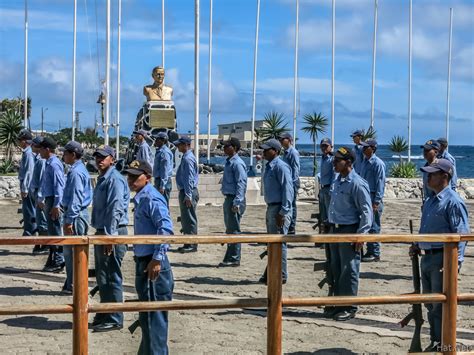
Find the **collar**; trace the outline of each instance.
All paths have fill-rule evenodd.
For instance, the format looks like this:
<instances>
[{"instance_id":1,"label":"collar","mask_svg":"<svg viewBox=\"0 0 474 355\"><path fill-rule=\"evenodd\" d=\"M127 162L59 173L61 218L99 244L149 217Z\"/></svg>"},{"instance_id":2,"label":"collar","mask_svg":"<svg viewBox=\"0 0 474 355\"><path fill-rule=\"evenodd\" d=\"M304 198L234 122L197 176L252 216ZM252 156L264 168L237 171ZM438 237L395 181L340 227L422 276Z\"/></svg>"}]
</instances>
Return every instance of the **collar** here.
<instances>
[{"instance_id":1,"label":"collar","mask_svg":"<svg viewBox=\"0 0 474 355\"><path fill-rule=\"evenodd\" d=\"M345 177L342 177L339 173L339 175L338 179L342 182L351 182L354 178L355 174L356 174L354 169L352 169L350 173Z\"/></svg>"},{"instance_id":2,"label":"collar","mask_svg":"<svg viewBox=\"0 0 474 355\"><path fill-rule=\"evenodd\" d=\"M193 154L191 149L187 150L183 155L183 157L186 156L190 155L188 154Z\"/></svg>"},{"instance_id":3,"label":"collar","mask_svg":"<svg viewBox=\"0 0 474 355\"><path fill-rule=\"evenodd\" d=\"M139 204L140 200L147 194L151 187L152 188L153 188L151 184L149 183L148 183L137 193L136 194L133 199L136 204Z\"/></svg>"},{"instance_id":4,"label":"collar","mask_svg":"<svg viewBox=\"0 0 474 355\"><path fill-rule=\"evenodd\" d=\"M451 191L451 187L449 183L445 188L436 195L436 198L440 201L446 198L447 198Z\"/></svg>"},{"instance_id":5,"label":"collar","mask_svg":"<svg viewBox=\"0 0 474 355\"><path fill-rule=\"evenodd\" d=\"M72 170L78 167L80 163L81 165L82 163L81 159L80 159L76 161L71 165L71 169L69 170Z\"/></svg>"},{"instance_id":6,"label":"collar","mask_svg":"<svg viewBox=\"0 0 474 355\"><path fill-rule=\"evenodd\" d=\"M274 166L278 164L278 162L276 161L280 160L280 157L278 156L275 158L270 162L267 164L271 167L269 168L273 168Z\"/></svg>"},{"instance_id":7,"label":"collar","mask_svg":"<svg viewBox=\"0 0 474 355\"><path fill-rule=\"evenodd\" d=\"M115 166L111 166L104 175L100 176L99 175L99 179L106 179L110 177L110 176L113 172L114 169L115 171Z\"/></svg>"},{"instance_id":8,"label":"collar","mask_svg":"<svg viewBox=\"0 0 474 355\"><path fill-rule=\"evenodd\" d=\"M46 161L47 164L51 164L56 157L57 159L57 157L54 153L53 155L49 157Z\"/></svg>"},{"instance_id":9,"label":"collar","mask_svg":"<svg viewBox=\"0 0 474 355\"><path fill-rule=\"evenodd\" d=\"M228 157L227 156L226 161L229 162L236 160L238 156L238 153L234 154L232 157Z\"/></svg>"},{"instance_id":10,"label":"collar","mask_svg":"<svg viewBox=\"0 0 474 355\"><path fill-rule=\"evenodd\" d=\"M31 149L32 151L31 146L27 146L26 148L22 149L22 152L25 153L29 150L31 151Z\"/></svg>"}]
</instances>

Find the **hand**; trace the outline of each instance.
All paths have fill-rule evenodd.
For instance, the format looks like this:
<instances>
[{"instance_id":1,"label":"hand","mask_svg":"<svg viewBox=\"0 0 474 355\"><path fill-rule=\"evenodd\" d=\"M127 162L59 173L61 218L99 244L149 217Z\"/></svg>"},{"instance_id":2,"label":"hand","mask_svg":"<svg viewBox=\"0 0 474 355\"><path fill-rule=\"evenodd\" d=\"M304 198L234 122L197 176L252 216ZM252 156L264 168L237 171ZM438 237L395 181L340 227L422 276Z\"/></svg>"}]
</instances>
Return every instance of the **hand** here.
<instances>
[{"instance_id":1,"label":"hand","mask_svg":"<svg viewBox=\"0 0 474 355\"><path fill-rule=\"evenodd\" d=\"M412 257L416 255L420 255L421 253L421 252L420 248L416 245L411 245L409 249L409 256Z\"/></svg>"},{"instance_id":2,"label":"hand","mask_svg":"<svg viewBox=\"0 0 474 355\"><path fill-rule=\"evenodd\" d=\"M373 202L372 207L374 213L378 211L379 204L374 203Z\"/></svg>"},{"instance_id":3,"label":"hand","mask_svg":"<svg viewBox=\"0 0 474 355\"><path fill-rule=\"evenodd\" d=\"M231 209L233 213L239 213L239 206L232 206L232 209Z\"/></svg>"},{"instance_id":4,"label":"hand","mask_svg":"<svg viewBox=\"0 0 474 355\"><path fill-rule=\"evenodd\" d=\"M362 242L355 242L357 243L353 243L354 247L354 249L356 252L360 252L362 250L364 243Z\"/></svg>"},{"instance_id":5,"label":"hand","mask_svg":"<svg viewBox=\"0 0 474 355\"><path fill-rule=\"evenodd\" d=\"M22 200L23 199L27 198L28 194L27 192L22 192L21 195Z\"/></svg>"},{"instance_id":6,"label":"hand","mask_svg":"<svg viewBox=\"0 0 474 355\"><path fill-rule=\"evenodd\" d=\"M63 228L64 235L74 235L73 226L72 224L65 224L64 223Z\"/></svg>"},{"instance_id":7,"label":"hand","mask_svg":"<svg viewBox=\"0 0 474 355\"><path fill-rule=\"evenodd\" d=\"M51 210L50 215L52 220L58 220L60 215L60 208L58 207L53 207Z\"/></svg>"},{"instance_id":8,"label":"hand","mask_svg":"<svg viewBox=\"0 0 474 355\"><path fill-rule=\"evenodd\" d=\"M159 275L161 268L161 262L157 260L152 259L147 266L146 270L144 272L148 274L148 279L152 281L154 281Z\"/></svg>"},{"instance_id":9,"label":"hand","mask_svg":"<svg viewBox=\"0 0 474 355\"><path fill-rule=\"evenodd\" d=\"M45 206L44 202L38 202L37 205L39 209L44 210Z\"/></svg>"},{"instance_id":10,"label":"hand","mask_svg":"<svg viewBox=\"0 0 474 355\"><path fill-rule=\"evenodd\" d=\"M276 219L276 224L278 228L282 228L284 224L285 220L285 216L281 215L282 214L277 214Z\"/></svg>"},{"instance_id":11,"label":"hand","mask_svg":"<svg viewBox=\"0 0 474 355\"><path fill-rule=\"evenodd\" d=\"M110 256L111 254L112 256L113 250L113 245L104 245L104 255Z\"/></svg>"},{"instance_id":12,"label":"hand","mask_svg":"<svg viewBox=\"0 0 474 355\"><path fill-rule=\"evenodd\" d=\"M159 191L163 196L165 193L165 192L164 188L160 188Z\"/></svg>"},{"instance_id":13,"label":"hand","mask_svg":"<svg viewBox=\"0 0 474 355\"><path fill-rule=\"evenodd\" d=\"M185 204L187 208L191 208L192 206L192 202L190 198L186 197L184 200Z\"/></svg>"}]
</instances>

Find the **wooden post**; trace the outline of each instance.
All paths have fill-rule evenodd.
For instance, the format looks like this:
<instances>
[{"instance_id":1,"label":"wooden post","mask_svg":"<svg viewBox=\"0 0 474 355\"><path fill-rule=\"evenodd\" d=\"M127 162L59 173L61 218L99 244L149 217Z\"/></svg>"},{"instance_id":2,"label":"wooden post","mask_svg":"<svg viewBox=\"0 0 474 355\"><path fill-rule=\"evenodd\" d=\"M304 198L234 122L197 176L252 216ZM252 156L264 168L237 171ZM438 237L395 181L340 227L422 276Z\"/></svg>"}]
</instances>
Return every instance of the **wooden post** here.
<instances>
[{"instance_id":1,"label":"wooden post","mask_svg":"<svg viewBox=\"0 0 474 355\"><path fill-rule=\"evenodd\" d=\"M88 354L88 257L89 245L75 245L73 248L73 310L73 355L81 355Z\"/></svg>"},{"instance_id":2,"label":"wooden post","mask_svg":"<svg viewBox=\"0 0 474 355\"><path fill-rule=\"evenodd\" d=\"M450 243L445 243L444 249L443 272L443 292L446 296L446 301L443 305L442 312L442 346L441 351L445 354L456 354L456 332L457 310L458 273L458 243Z\"/></svg>"},{"instance_id":3,"label":"wooden post","mask_svg":"<svg viewBox=\"0 0 474 355\"><path fill-rule=\"evenodd\" d=\"M267 319L267 354L272 355L280 355L282 352L282 243L269 243L268 246L267 282L268 286L267 291L268 298Z\"/></svg>"}]
</instances>

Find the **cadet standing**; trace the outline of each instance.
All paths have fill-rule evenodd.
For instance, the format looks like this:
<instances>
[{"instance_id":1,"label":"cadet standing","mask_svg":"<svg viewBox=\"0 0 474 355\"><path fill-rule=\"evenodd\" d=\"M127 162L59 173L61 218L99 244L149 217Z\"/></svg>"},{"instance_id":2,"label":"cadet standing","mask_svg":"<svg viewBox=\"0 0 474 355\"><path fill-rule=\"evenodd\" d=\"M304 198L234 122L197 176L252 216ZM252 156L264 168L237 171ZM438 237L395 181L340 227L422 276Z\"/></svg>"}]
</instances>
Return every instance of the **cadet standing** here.
<instances>
[{"instance_id":1,"label":"cadet standing","mask_svg":"<svg viewBox=\"0 0 474 355\"><path fill-rule=\"evenodd\" d=\"M31 132L26 129L22 129L17 138L19 145L22 150L22 156L19 168L18 177L20 184L20 188L22 203L23 227L23 236L31 236L35 234L37 229L36 220L35 204L34 197L30 191L34 168L34 157L31 146L32 140L33 138Z\"/></svg>"},{"instance_id":2,"label":"cadet standing","mask_svg":"<svg viewBox=\"0 0 474 355\"><path fill-rule=\"evenodd\" d=\"M115 150L109 146L100 146L95 150L94 155L99 174L93 194L93 204L91 225L96 229L96 235L127 235L128 215L128 209L130 194L128 186L124 178L113 165L115 157ZM94 250L96 277L101 303L110 302L123 302L123 278L121 268L122 261L127 249L126 245L95 245ZM116 313L97 313L93 322L93 328L95 332L104 332L123 328L123 312Z\"/></svg>"},{"instance_id":3,"label":"cadet standing","mask_svg":"<svg viewBox=\"0 0 474 355\"><path fill-rule=\"evenodd\" d=\"M469 233L468 211L465 204L459 196L450 186L450 182L453 172L453 165L449 160L439 159L431 164L420 169L423 173L427 174L428 185L434 194L426 200L423 206L419 234L443 233ZM423 293L443 293L443 243L436 243L422 242L410 247L410 255L423 251L421 262L421 277ZM440 351L442 322L442 303L424 304L428 310L428 319L430 326L430 344L424 351ZM458 259L459 264L463 263L465 243L460 243Z\"/></svg>"},{"instance_id":4,"label":"cadet standing","mask_svg":"<svg viewBox=\"0 0 474 355\"><path fill-rule=\"evenodd\" d=\"M333 162L334 157L333 154L333 148L331 139L327 138L323 138L320 143L320 148L322 155L320 165L320 179L319 202L320 223L322 223L323 230L324 234L328 232L328 213L330 201L331 193L331 187L335 177Z\"/></svg>"},{"instance_id":5,"label":"cadet standing","mask_svg":"<svg viewBox=\"0 0 474 355\"><path fill-rule=\"evenodd\" d=\"M426 161L425 166L428 166L437 160L437 158L440 148L440 144L435 140L433 139L428 141L423 145L419 147L423 149L423 155ZM428 174L422 170L423 186L423 197L425 201L430 197L434 195L434 191L429 187L428 182Z\"/></svg>"},{"instance_id":6,"label":"cadet standing","mask_svg":"<svg viewBox=\"0 0 474 355\"><path fill-rule=\"evenodd\" d=\"M145 130L141 129L132 133L135 135L135 140L138 145L138 150L136 155L136 159L139 160L144 160L148 162L152 167L153 165L153 154L150 147L146 141L147 136L148 138L148 132Z\"/></svg>"},{"instance_id":7,"label":"cadet standing","mask_svg":"<svg viewBox=\"0 0 474 355\"><path fill-rule=\"evenodd\" d=\"M240 141L236 138L232 137L222 143L224 147L224 152L227 156L222 181L221 191L225 198L223 206L224 221L226 228L226 234L238 234L241 232L240 227L240 221L246 209L246 203L247 173L245 164L238 154L241 147ZM241 254L241 243L233 243L227 245L227 250L223 260L218 267L236 266L240 266Z\"/></svg>"},{"instance_id":8,"label":"cadet standing","mask_svg":"<svg viewBox=\"0 0 474 355\"><path fill-rule=\"evenodd\" d=\"M62 199L65 182L64 177L64 170L63 165L55 153L57 146L56 141L49 137L44 137L40 144L40 153L42 158L46 160L45 165L45 169L41 181L41 191L38 200L38 205L44 212L47 220L48 230L48 235L53 236L62 236L62 214L60 206ZM50 272L61 272L65 266L62 246L51 245L48 260L43 270Z\"/></svg>"},{"instance_id":9,"label":"cadet standing","mask_svg":"<svg viewBox=\"0 0 474 355\"><path fill-rule=\"evenodd\" d=\"M163 195L151 186L152 167L145 161L133 161L124 173L128 174L128 183L130 190L137 193L133 199L134 205L134 235L173 235L173 227L167 204ZM134 259L136 264L135 285L137 292L140 301L171 301L174 283L171 266L167 256L169 244L148 244L144 245L134 244ZM142 331L142 337L138 354L168 354L167 338L168 334L168 311L163 311L139 312L139 320Z\"/></svg>"},{"instance_id":10,"label":"cadet standing","mask_svg":"<svg viewBox=\"0 0 474 355\"><path fill-rule=\"evenodd\" d=\"M64 211L63 222L63 232L65 236L70 235L87 235L89 224L89 214L87 209L92 200L92 189L90 181L90 175L81 159L83 155L83 149L80 143L74 141L70 141L61 149L63 152L63 161L70 166L66 181L61 205ZM73 258L71 246L64 246L64 255L66 267L66 280L61 291L67 294L72 294L73 271Z\"/></svg>"},{"instance_id":11,"label":"cadet standing","mask_svg":"<svg viewBox=\"0 0 474 355\"><path fill-rule=\"evenodd\" d=\"M361 169L364 158L364 156L361 143L363 135L363 131L361 130L355 130L351 135L352 140L355 144L353 151L355 155L355 160L353 166L354 169L357 174L360 174Z\"/></svg>"},{"instance_id":12,"label":"cadet standing","mask_svg":"<svg viewBox=\"0 0 474 355\"><path fill-rule=\"evenodd\" d=\"M452 177L450 181L450 184L453 190L457 190L457 177L456 160L447 150L448 146L448 142L446 138L438 138L438 142L440 146L440 147L437 158L441 158L449 160L453 165L453 173Z\"/></svg>"},{"instance_id":13,"label":"cadet standing","mask_svg":"<svg viewBox=\"0 0 474 355\"><path fill-rule=\"evenodd\" d=\"M300 173L300 158L299 153L293 145L293 136L289 133L284 133L279 136L279 140L284 150L283 161L289 165L291 170L294 191L294 195L292 203L292 219L290 224L289 229L287 234L295 234L295 230L297 214L297 210L296 203L298 192L300 185L300 181L299 177Z\"/></svg>"},{"instance_id":14,"label":"cadet standing","mask_svg":"<svg viewBox=\"0 0 474 355\"><path fill-rule=\"evenodd\" d=\"M329 221L332 225L332 234L350 234L354 233L365 234L369 232L372 224L372 205L370 197L368 184L354 171L352 165L356 159L355 153L346 147L340 147L334 155L334 163L335 171L339 174L334 183L329 210ZM359 279L361 243L336 243L330 244L331 264L334 280L334 296L357 296ZM357 306L337 307L326 312L326 316L332 315L336 321L345 321L355 317Z\"/></svg>"},{"instance_id":15,"label":"cadet standing","mask_svg":"<svg viewBox=\"0 0 474 355\"><path fill-rule=\"evenodd\" d=\"M153 168L153 174L155 187L165 198L167 204L169 207L169 202L172 185L172 181L171 179L173 171L173 154L168 146L168 135L164 132L160 132L154 137L156 142L154 142L156 149Z\"/></svg>"},{"instance_id":16,"label":"cadet standing","mask_svg":"<svg viewBox=\"0 0 474 355\"><path fill-rule=\"evenodd\" d=\"M290 167L279 157L281 149L281 144L275 139L270 139L260 146L263 151L263 155L267 162L263 176L264 198L267 205L266 216L266 225L267 233L272 234L288 234L292 216L292 203L294 196L294 189L293 180ZM287 261L287 247L286 243L282 243L282 282L286 283L288 278ZM261 283L267 284L267 271L266 269L259 281Z\"/></svg>"},{"instance_id":17,"label":"cadet standing","mask_svg":"<svg viewBox=\"0 0 474 355\"><path fill-rule=\"evenodd\" d=\"M182 228L181 231L183 234L194 235L198 233L198 223L196 211L197 205L199 199L198 186L198 179L199 179L197 162L190 146L191 140L189 137L183 136L173 143L183 155L179 166L176 173L176 182L179 193L179 202ZM186 244L178 248L179 252L184 253L197 252L197 244Z\"/></svg>"},{"instance_id":18,"label":"cadet standing","mask_svg":"<svg viewBox=\"0 0 474 355\"><path fill-rule=\"evenodd\" d=\"M363 147L363 151L365 158L362 165L361 173L361 177L368 183L369 187L373 213L373 221L370 229L369 234L380 234L381 228L381 218L383 210L383 200L385 188L386 176L386 167L384 162L375 154L377 149L377 141L374 139L369 139L361 144ZM367 242L367 253L362 256L362 262L376 262L380 261L381 243L377 242Z\"/></svg>"}]
</instances>

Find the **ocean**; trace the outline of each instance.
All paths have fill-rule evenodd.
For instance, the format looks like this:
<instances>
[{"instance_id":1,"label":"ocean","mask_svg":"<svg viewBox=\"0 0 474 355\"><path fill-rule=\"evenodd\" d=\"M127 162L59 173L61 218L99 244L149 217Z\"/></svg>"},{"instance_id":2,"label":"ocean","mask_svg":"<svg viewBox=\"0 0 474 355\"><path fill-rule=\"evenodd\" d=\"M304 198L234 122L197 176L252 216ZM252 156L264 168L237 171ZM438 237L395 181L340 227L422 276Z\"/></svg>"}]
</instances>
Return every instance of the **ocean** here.
<instances>
[{"instance_id":1,"label":"ocean","mask_svg":"<svg viewBox=\"0 0 474 355\"><path fill-rule=\"evenodd\" d=\"M474 146L449 146L449 152L455 157L456 161L457 173L459 178L474 178ZM387 176L389 172L391 165L398 162L400 159L391 152L388 145L380 145L376 153L385 163L387 167ZM301 176L311 176L312 172L313 156L301 156ZM425 162L422 155L422 150L419 145L412 145L412 161L419 167L423 166ZM306 152L312 154L313 150L313 146L310 144L298 144L297 149L301 152ZM211 157L211 163L221 164L225 164L225 157ZM249 157L242 157L246 164L249 164ZM320 152L318 149L318 165L320 158ZM401 155L406 158L406 152ZM336 145L335 150L339 147ZM201 158L203 162L206 160Z\"/></svg>"}]
</instances>

